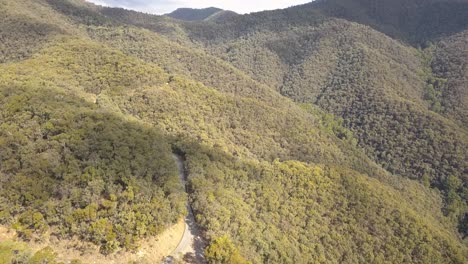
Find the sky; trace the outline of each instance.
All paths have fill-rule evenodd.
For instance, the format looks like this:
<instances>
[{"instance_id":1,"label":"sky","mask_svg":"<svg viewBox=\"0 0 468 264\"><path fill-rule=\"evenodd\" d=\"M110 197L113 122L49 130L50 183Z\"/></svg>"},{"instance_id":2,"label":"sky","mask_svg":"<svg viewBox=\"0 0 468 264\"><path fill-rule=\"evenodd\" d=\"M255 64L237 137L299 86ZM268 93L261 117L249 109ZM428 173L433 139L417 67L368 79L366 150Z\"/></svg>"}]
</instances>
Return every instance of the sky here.
<instances>
[{"instance_id":1,"label":"sky","mask_svg":"<svg viewBox=\"0 0 468 264\"><path fill-rule=\"evenodd\" d=\"M120 7L140 11L147 13L160 14L165 14L174 11L175 9L183 7L196 8L217 7L222 9L234 11L241 14L266 10L278 9L311 2L311 0L87 0L99 5L114 7Z\"/></svg>"}]
</instances>

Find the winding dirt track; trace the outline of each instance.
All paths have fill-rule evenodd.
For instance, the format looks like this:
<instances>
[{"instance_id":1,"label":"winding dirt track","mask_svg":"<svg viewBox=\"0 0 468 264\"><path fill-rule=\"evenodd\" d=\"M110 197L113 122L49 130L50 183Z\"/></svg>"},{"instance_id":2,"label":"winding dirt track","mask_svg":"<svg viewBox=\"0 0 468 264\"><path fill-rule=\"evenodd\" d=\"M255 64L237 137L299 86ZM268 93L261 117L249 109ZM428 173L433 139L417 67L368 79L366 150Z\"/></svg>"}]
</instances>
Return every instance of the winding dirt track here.
<instances>
[{"instance_id":1,"label":"winding dirt track","mask_svg":"<svg viewBox=\"0 0 468 264\"><path fill-rule=\"evenodd\" d=\"M205 244L201 236L201 233L196 225L196 224L192 208L188 201L187 206L188 214L185 219L185 227L184 234L177 248L173 251L169 257L165 258L162 264L168 264L173 263L177 259L182 259L188 263L205 263L203 253ZM185 187L187 183L187 177L182 157L174 154L173 157L177 164L179 171L180 179Z\"/></svg>"}]
</instances>

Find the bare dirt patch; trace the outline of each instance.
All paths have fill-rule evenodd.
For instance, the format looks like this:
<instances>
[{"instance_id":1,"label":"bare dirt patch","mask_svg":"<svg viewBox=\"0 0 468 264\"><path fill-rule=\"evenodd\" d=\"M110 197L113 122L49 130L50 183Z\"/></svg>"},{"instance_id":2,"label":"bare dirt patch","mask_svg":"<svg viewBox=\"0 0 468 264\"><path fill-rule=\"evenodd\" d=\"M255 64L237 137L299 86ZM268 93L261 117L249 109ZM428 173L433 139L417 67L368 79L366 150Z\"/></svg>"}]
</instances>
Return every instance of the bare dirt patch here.
<instances>
[{"instance_id":1,"label":"bare dirt patch","mask_svg":"<svg viewBox=\"0 0 468 264\"><path fill-rule=\"evenodd\" d=\"M11 240L15 238L16 236L16 232L3 226L0 226L0 242L2 241Z\"/></svg>"},{"instance_id":2,"label":"bare dirt patch","mask_svg":"<svg viewBox=\"0 0 468 264\"><path fill-rule=\"evenodd\" d=\"M73 260L79 260L87 264L127 264L132 262L141 263L161 263L164 258L172 253L172 252L178 245L184 233L185 223L182 218L178 223L170 227L158 236L141 241L140 246L137 252L131 252L121 251L111 255L105 256L99 253L99 248L93 244L77 240L79 239L67 240L58 240L54 238L47 238L40 242L31 242L27 243L29 248L34 252L49 246L57 253L57 261L65 263L69 263ZM0 241L12 240L16 240L16 232L3 226L0 226Z\"/></svg>"}]
</instances>

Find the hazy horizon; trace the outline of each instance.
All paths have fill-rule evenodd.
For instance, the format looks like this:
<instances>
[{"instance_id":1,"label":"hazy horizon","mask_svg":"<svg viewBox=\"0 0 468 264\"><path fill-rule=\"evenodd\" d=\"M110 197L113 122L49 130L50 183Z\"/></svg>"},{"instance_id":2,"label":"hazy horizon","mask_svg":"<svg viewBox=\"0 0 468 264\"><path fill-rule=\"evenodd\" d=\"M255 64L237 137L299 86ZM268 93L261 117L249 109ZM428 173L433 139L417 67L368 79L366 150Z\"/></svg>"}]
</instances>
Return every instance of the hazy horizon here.
<instances>
[{"instance_id":1,"label":"hazy horizon","mask_svg":"<svg viewBox=\"0 0 468 264\"><path fill-rule=\"evenodd\" d=\"M310 2L312 0L260 0L254 1L216 0L158 0L154 1L146 0L86 0L89 2L100 5L112 7L119 7L132 10L161 15L169 13L179 8L202 8L215 7L236 12L242 14L261 11L285 8Z\"/></svg>"}]
</instances>

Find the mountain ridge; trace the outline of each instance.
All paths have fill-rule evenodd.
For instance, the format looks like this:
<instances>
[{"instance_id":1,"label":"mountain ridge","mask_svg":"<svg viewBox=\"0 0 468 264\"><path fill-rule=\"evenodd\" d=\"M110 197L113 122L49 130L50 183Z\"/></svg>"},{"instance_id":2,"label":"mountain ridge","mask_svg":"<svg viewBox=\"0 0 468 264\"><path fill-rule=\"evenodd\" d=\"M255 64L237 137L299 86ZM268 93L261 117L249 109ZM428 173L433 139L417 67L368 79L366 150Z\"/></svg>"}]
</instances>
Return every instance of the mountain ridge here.
<instances>
[{"instance_id":1,"label":"mountain ridge","mask_svg":"<svg viewBox=\"0 0 468 264\"><path fill-rule=\"evenodd\" d=\"M406 32L411 32L414 28L402 28L401 33L389 32L384 23L397 25L392 21L386 21L384 15L381 25L369 20L365 26L334 17L349 17L357 8L350 8L351 12L335 13L329 7L336 3L340 9L344 1L331 0L315 2L292 8L233 17L220 23L181 24L190 40L204 45L206 51L232 64L258 81L271 87L275 87L283 94L297 101L318 104L323 108L345 119L346 126L360 136L360 143L370 157L394 173L421 180L429 178L430 184L442 189L449 176L455 173L466 183L466 155L460 154L467 145L467 135L466 120L460 119L468 109L462 107L467 99L462 73L449 79L440 78L440 66L431 63L433 54L430 48L422 52L410 46L425 42L428 36L418 35L416 42L405 37ZM455 3L458 7L440 8L440 14L455 14L448 19L455 22L446 25L458 24L457 29L467 27L467 20L459 20L468 10L465 1L416 1L402 5L377 1L373 12L368 11L350 20L359 21L370 15L378 18L378 14L387 5L393 5L393 10L408 10L415 13L421 5L435 12L432 6L445 2ZM457 165L449 165L456 170L441 172L439 161L442 157L434 153L427 157L426 150L413 148L411 156L399 153L408 143L401 145L385 140L392 137L388 133L401 137L400 142L417 142L422 145L440 144L440 139L434 140L433 128L440 134L458 131L448 149L441 146L429 148L449 150L443 156L455 157ZM400 69L399 73L385 72L376 72L353 84L348 82L355 80L329 80L323 69L330 70L334 67L342 71L349 67L362 67L361 72L377 69L383 65L388 69ZM359 105L364 113L347 107L338 109L334 101L349 97L349 91L334 92L344 82L361 98L364 91L362 85L373 92L366 95L367 99L340 103L348 106ZM430 133L408 132L414 130L409 124L404 128L396 126L369 133L359 127L374 127L393 123L395 118L399 120L416 119L421 120L416 131L424 130ZM366 121L361 117L370 113L369 108L378 115ZM337 78L349 78L357 72L349 71ZM356 0L347 4L362 6L364 1ZM348 31L360 35L360 39L342 32ZM411 114L393 110L404 107ZM336 79L336 73L332 70L327 74ZM377 94L385 92L384 101ZM324 47L316 46L328 39ZM412 156L411 160L401 160L397 157L405 158ZM455 55L464 49L452 50ZM372 138L367 135L375 133L379 136ZM370 28L380 29L379 34ZM340 43L333 47L328 43ZM397 37L393 39L384 32ZM409 74L405 73L408 68L412 69ZM322 49L329 54L320 54ZM336 50L330 55L330 48ZM315 31L309 30L312 24ZM373 7L365 3L366 8ZM448 159L449 164L455 160ZM463 42L457 42L463 47ZM346 55L342 50L348 50ZM334 91L332 95L325 94ZM465 33L458 33L463 37ZM391 83L384 82L391 79ZM442 119L436 115L443 115Z\"/></svg>"},{"instance_id":2,"label":"mountain ridge","mask_svg":"<svg viewBox=\"0 0 468 264\"><path fill-rule=\"evenodd\" d=\"M463 124L464 60L459 48L466 44L463 32L448 37L423 50L415 48L399 38L394 39L366 25L327 16L303 7L221 19L217 24L210 21L187 22L120 9L99 7L80 0L0 1L0 11L7 22L0 26L3 47L0 60L0 224L14 229L21 244L40 239L76 239L94 244L104 254L136 250L145 238L155 236L185 215L185 203L189 200L194 210L195 218L209 244L204 254L210 263L280 263L333 262L366 263L404 262L465 263L468 253L463 237L463 216L466 212L466 157L467 132ZM17 257L71 261L70 256L53 256L53 248L31 253L26 246L15 248L0 241L0 261L15 261ZM184 194L172 156L174 152L183 155L186 164L188 197ZM246 30L237 28L247 23L252 27ZM141 257L140 261L159 262Z\"/></svg>"}]
</instances>

